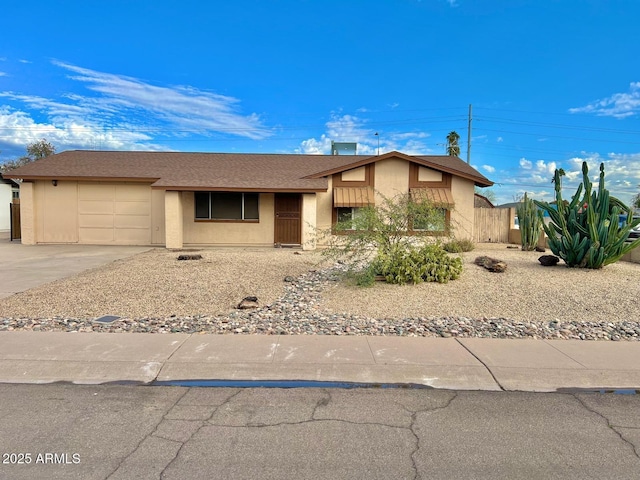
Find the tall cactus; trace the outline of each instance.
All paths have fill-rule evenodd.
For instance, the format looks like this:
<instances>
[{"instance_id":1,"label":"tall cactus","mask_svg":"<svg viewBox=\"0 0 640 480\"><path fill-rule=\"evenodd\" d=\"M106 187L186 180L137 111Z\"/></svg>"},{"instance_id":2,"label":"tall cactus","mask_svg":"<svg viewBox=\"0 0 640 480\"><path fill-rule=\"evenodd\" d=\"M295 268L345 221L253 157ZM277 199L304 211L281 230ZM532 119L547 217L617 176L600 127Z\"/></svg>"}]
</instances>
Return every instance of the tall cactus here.
<instances>
[{"instance_id":1,"label":"tall cactus","mask_svg":"<svg viewBox=\"0 0 640 480\"><path fill-rule=\"evenodd\" d=\"M582 182L578 187L570 202L563 201L561 191L560 172L556 169L554 177L557 210L547 202L534 201L537 206L548 212L551 222L543 227L548 237L549 246L553 253L563 259L567 266L574 267L597 269L617 261L626 253L640 245L640 239L630 242L626 242L629 236L630 230L640 223L640 220L632 221L632 210L616 198L611 196L605 186L604 164L600 163L600 175L598 189L592 192L592 183L589 178L587 162L582 163ZM622 212L627 214L626 225L619 226L619 216ZM584 189L584 196L580 197Z\"/></svg>"},{"instance_id":2,"label":"tall cactus","mask_svg":"<svg viewBox=\"0 0 640 480\"><path fill-rule=\"evenodd\" d=\"M523 201L519 203L516 208L516 212L518 219L521 238L521 246L522 250L529 251L534 250L537 245L543 222L541 211L537 208L532 199L527 198L527 194L525 193Z\"/></svg>"}]
</instances>

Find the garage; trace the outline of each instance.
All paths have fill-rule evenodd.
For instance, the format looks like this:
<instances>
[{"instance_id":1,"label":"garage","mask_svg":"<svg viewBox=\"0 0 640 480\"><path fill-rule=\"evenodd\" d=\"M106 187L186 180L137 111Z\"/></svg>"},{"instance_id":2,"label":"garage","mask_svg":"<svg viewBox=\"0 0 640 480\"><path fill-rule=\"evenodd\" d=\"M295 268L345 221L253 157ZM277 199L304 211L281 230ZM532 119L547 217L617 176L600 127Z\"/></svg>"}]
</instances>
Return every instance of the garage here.
<instances>
[{"instance_id":1,"label":"garage","mask_svg":"<svg viewBox=\"0 0 640 480\"><path fill-rule=\"evenodd\" d=\"M78 183L78 242L86 244L113 244L146 245L151 243L151 187L147 184L125 183L99 183Z\"/></svg>"}]
</instances>

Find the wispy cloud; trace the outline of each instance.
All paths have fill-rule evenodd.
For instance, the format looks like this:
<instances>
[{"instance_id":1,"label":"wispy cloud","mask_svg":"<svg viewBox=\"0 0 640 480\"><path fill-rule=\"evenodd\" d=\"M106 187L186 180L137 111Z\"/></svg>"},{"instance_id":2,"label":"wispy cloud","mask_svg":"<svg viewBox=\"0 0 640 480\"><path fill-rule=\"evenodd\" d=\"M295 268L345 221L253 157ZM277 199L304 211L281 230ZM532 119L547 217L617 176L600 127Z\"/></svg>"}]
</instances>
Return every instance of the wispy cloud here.
<instances>
[{"instance_id":1,"label":"wispy cloud","mask_svg":"<svg viewBox=\"0 0 640 480\"><path fill-rule=\"evenodd\" d=\"M0 91L0 97L10 102L0 109L0 148L5 155L17 145L23 149L26 144L45 137L59 149L79 148L171 150L161 144L162 140L191 135L213 136L221 134L252 139L263 139L273 134L256 114L243 115L240 111L240 101L233 97L221 95L188 86L157 86L132 77L100 72L53 60L54 65L69 73L69 78L87 89L50 98L13 91Z\"/></svg>"},{"instance_id":2,"label":"wispy cloud","mask_svg":"<svg viewBox=\"0 0 640 480\"><path fill-rule=\"evenodd\" d=\"M570 113L592 113L601 116L609 116L617 118L625 118L637 114L640 110L640 82L634 82L630 84L629 92L623 93L617 93L603 99L597 100L583 107L572 108L568 109Z\"/></svg>"},{"instance_id":3,"label":"wispy cloud","mask_svg":"<svg viewBox=\"0 0 640 480\"><path fill-rule=\"evenodd\" d=\"M213 132L224 133L256 139L263 139L271 134L256 114L244 115L238 112L239 99L201 90L190 86L181 86L169 87L152 85L132 77L95 71L55 60L54 64L74 73L70 78L76 81L84 83L89 90L100 93L101 97L92 99L93 108L115 111L142 111L170 124L175 128L188 130L194 133L206 134Z\"/></svg>"},{"instance_id":4,"label":"wispy cloud","mask_svg":"<svg viewBox=\"0 0 640 480\"><path fill-rule=\"evenodd\" d=\"M5 72L0 71L0 77L5 76L7 76L7 73Z\"/></svg>"},{"instance_id":5,"label":"wispy cloud","mask_svg":"<svg viewBox=\"0 0 640 480\"><path fill-rule=\"evenodd\" d=\"M493 173L496 171L495 167L488 165L482 165L481 168L487 172L489 173Z\"/></svg>"}]
</instances>

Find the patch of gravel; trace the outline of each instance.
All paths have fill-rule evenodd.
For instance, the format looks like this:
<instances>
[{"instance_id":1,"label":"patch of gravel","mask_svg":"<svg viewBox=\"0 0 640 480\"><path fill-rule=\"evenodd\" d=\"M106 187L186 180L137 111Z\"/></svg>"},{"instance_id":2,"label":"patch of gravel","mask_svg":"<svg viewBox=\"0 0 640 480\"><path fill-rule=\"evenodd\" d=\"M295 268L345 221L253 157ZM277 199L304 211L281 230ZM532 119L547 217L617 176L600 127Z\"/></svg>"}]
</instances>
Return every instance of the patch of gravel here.
<instances>
[{"instance_id":1,"label":"patch of gravel","mask_svg":"<svg viewBox=\"0 0 640 480\"><path fill-rule=\"evenodd\" d=\"M14 296L0 301L0 330L140 332L169 333L371 335L606 340L640 340L640 306L637 299L640 288L640 265L622 262L594 271L540 266L537 260L540 253L506 249L506 245L482 245L474 251L464 254L464 271L460 279L446 284L427 284L400 287L381 283L366 289L350 286L341 279L342 265L319 268L319 254L304 252L298 256L289 250L201 250L204 260L177 262L177 252L155 250ZM508 262L507 272L492 273L472 263L481 254ZM237 310L233 307L246 295L258 296L261 307L250 310ZM124 316L109 326L92 323L94 317L108 313ZM29 300L46 315L6 314L8 308L32 310ZM64 314L75 308L83 313L98 308L99 313ZM104 289L115 288L115 292L104 295ZM135 315L131 311L156 313ZM128 287L120 285L129 277Z\"/></svg>"}]
</instances>

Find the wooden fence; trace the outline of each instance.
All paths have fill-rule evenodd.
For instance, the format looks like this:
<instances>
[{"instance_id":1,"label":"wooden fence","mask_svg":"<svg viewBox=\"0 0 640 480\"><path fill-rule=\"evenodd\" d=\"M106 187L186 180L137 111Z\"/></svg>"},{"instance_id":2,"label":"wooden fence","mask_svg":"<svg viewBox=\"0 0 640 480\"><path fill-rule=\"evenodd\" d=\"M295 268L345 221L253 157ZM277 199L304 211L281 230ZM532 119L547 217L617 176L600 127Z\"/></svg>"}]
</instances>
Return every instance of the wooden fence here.
<instances>
[{"instance_id":1,"label":"wooden fence","mask_svg":"<svg viewBox=\"0 0 640 480\"><path fill-rule=\"evenodd\" d=\"M515 208L475 208L474 217L474 228L475 236L474 241L477 243L510 243L509 234L514 220L515 212Z\"/></svg>"}]
</instances>

